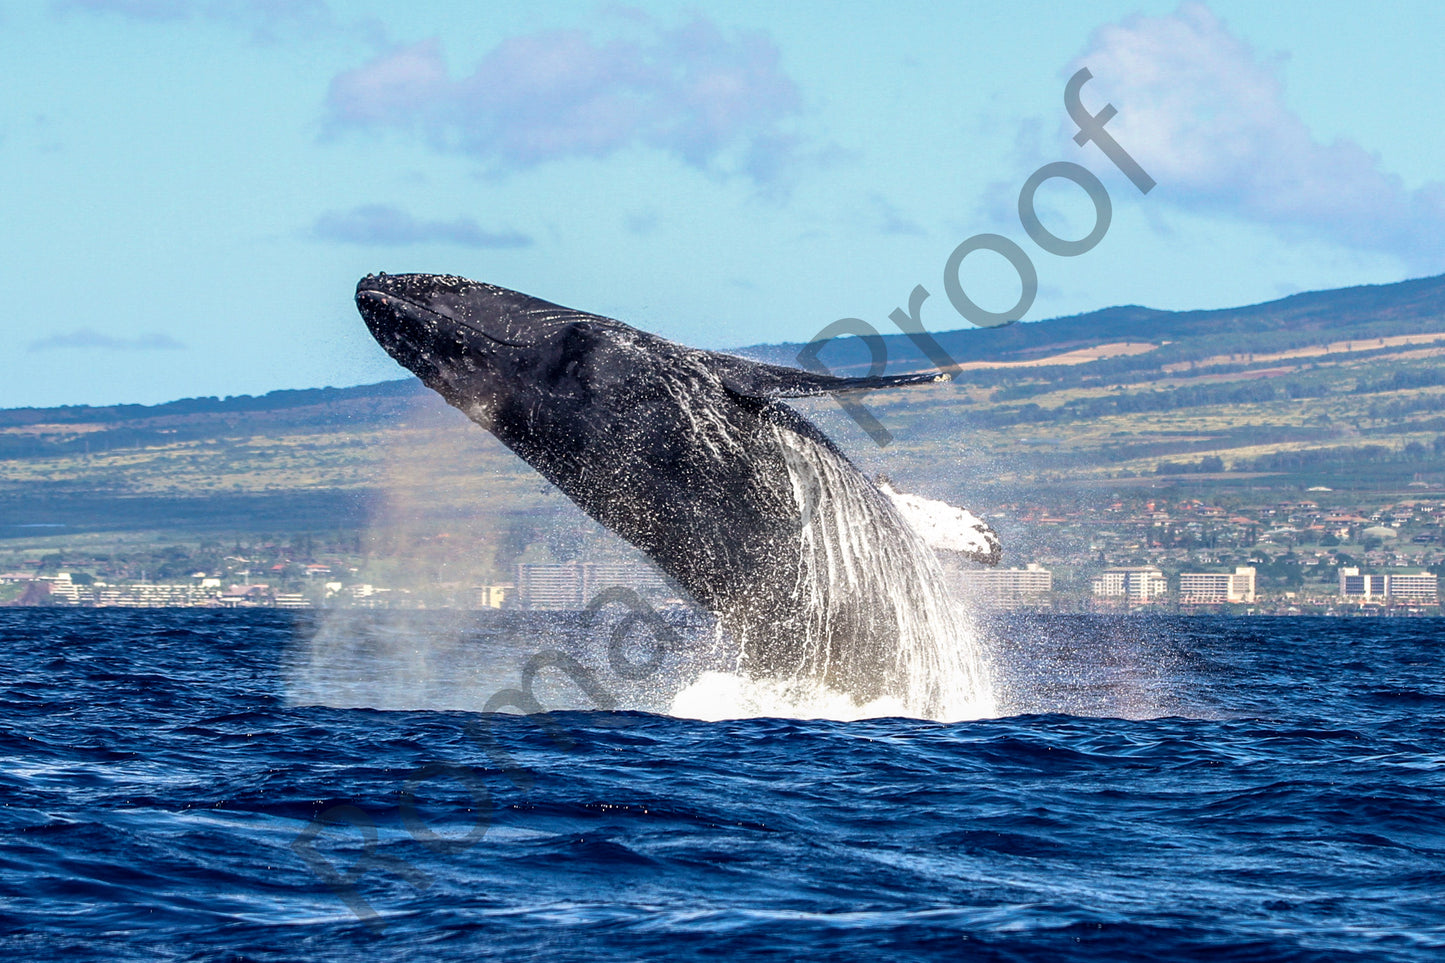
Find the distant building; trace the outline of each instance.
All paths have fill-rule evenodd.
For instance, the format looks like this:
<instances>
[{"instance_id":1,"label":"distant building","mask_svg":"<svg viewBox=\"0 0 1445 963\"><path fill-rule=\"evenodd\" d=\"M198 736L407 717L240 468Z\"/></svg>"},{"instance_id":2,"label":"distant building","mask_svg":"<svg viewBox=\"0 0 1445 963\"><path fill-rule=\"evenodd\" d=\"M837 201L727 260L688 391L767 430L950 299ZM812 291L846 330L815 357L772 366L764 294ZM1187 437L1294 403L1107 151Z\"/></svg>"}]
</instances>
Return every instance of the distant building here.
<instances>
[{"instance_id":1,"label":"distant building","mask_svg":"<svg viewBox=\"0 0 1445 963\"><path fill-rule=\"evenodd\" d=\"M495 609L502 608L508 599L515 594L515 586L510 584L478 586L474 587L475 597L474 603L477 608L483 609L490 608Z\"/></svg>"},{"instance_id":2,"label":"distant building","mask_svg":"<svg viewBox=\"0 0 1445 963\"><path fill-rule=\"evenodd\" d=\"M1356 567L1346 567L1339 570L1339 593L1342 598L1364 601L1396 601L1408 603L1433 605L1439 603L1438 586L1438 576L1427 572L1397 572L1385 574L1363 573Z\"/></svg>"},{"instance_id":3,"label":"distant building","mask_svg":"<svg viewBox=\"0 0 1445 963\"><path fill-rule=\"evenodd\" d=\"M1392 600L1434 605L1439 603L1438 586L1438 576L1429 572L1410 573L1400 572L1387 575L1387 592Z\"/></svg>"},{"instance_id":4,"label":"distant building","mask_svg":"<svg viewBox=\"0 0 1445 963\"><path fill-rule=\"evenodd\" d=\"M1256 568L1238 566L1233 573L1180 573L1179 602L1184 604L1254 603L1256 593Z\"/></svg>"},{"instance_id":5,"label":"distant building","mask_svg":"<svg viewBox=\"0 0 1445 963\"><path fill-rule=\"evenodd\" d=\"M636 563L584 563L582 567L584 604L606 589L617 587L630 589L645 597L667 597L677 593L662 575L650 566Z\"/></svg>"},{"instance_id":6,"label":"distant building","mask_svg":"<svg viewBox=\"0 0 1445 963\"><path fill-rule=\"evenodd\" d=\"M523 608L545 610L577 610L584 607L581 566L576 564L563 564L519 563L517 567L516 580L519 602Z\"/></svg>"},{"instance_id":7,"label":"distant building","mask_svg":"<svg viewBox=\"0 0 1445 963\"><path fill-rule=\"evenodd\" d=\"M598 594L610 588L627 588L644 597L668 597L676 592L657 571L648 566L635 563L571 563L560 564L522 563L517 564L516 591L520 607L538 610L581 610Z\"/></svg>"},{"instance_id":8,"label":"distant building","mask_svg":"<svg viewBox=\"0 0 1445 963\"><path fill-rule=\"evenodd\" d=\"M79 602L79 589L73 581L70 572L62 572L54 576L35 579L49 584L49 597L56 602L63 604L75 604Z\"/></svg>"},{"instance_id":9,"label":"distant building","mask_svg":"<svg viewBox=\"0 0 1445 963\"><path fill-rule=\"evenodd\" d=\"M1091 579L1091 589L1095 597L1121 600L1131 603L1149 603L1167 592L1167 582L1161 570L1154 566L1140 566L1108 569Z\"/></svg>"},{"instance_id":10,"label":"distant building","mask_svg":"<svg viewBox=\"0 0 1445 963\"><path fill-rule=\"evenodd\" d=\"M1025 568L963 570L957 574L956 582L961 595L991 607L1007 608L1047 603L1052 592L1054 578L1049 570L1035 563L1028 563Z\"/></svg>"},{"instance_id":11,"label":"distant building","mask_svg":"<svg viewBox=\"0 0 1445 963\"><path fill-rule=\"evenodd\" d=\"M1340 596L1345 598L1374 599L1385 599L1387 595L1386 576L1382 574L1362 574L1358 567L1342 567L1338 574Z\"/></svg>"},{"instance_id":12,"label":"distant building","mask_svg":"<svg viewBox=\"0 0 1445 963\"><path fill-rule=\"evenodd\" d=\"M219 604L217 593L214 588L204 588L196 584L184 584L139 582L123 586L97 585L94 594L94 604L98 607L160 608L180 607L207 607Z\"/></svg>"},{"instance_id":13,"label":"distant building","mask_svg":"<svg viewBox=\"0 0 1445 963\"><path fill-rule=\"evenodd\" d=\"M218 601L221 606L231 608L269 605L272 600L272 593L268 584L252 584L250 585L232 585L218 596Z\"/></svg>"},{"instance_id":14,"label":"distant building","mask_svg":"<svg viewBox=\"0 0 1445 963\"><path fill-rule=\"evenodd\" d=\"M381 609L390 608L391 589L377 587L369 583L361 583L350 586L347 590L351 596L353 605L358 608Z\"/></svg>"}]
</instances>

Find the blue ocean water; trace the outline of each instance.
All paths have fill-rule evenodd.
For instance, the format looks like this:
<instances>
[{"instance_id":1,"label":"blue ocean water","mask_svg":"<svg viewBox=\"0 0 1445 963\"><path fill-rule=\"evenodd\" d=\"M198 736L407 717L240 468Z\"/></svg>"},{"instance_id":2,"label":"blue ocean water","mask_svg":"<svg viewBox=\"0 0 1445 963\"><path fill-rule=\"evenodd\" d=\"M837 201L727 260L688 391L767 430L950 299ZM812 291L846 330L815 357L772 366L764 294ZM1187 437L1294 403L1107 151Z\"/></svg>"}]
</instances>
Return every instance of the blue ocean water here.
<instances>
[{"instance_id":1,"label":"blue ocean water","mask_svg":"<svg viewBox=\"0 0 1445 963\"><path fill-rule=\"evenodd\" d=\"M356 615L327 631L357 640L320 675L301 664L324 624L306 613L0 609L0 958L23 960L750 960L1434 960L1445 958L1445 666L1439 620L1040 617L996 624L989 632L1005 718L946 724L899 718L849 722L765 718L703 723L624 707L647 704L640 656L587 648L596 633L569 616ZM567 689L574 705L619 705L527 716L480 712ZM362 708L411 692L423 693L411 708ZM418 639L452 640L417 662ZM439 708L480 687L479 706ZM332 705L301 705L329 687Z\"/></svg>"}]
</instances>

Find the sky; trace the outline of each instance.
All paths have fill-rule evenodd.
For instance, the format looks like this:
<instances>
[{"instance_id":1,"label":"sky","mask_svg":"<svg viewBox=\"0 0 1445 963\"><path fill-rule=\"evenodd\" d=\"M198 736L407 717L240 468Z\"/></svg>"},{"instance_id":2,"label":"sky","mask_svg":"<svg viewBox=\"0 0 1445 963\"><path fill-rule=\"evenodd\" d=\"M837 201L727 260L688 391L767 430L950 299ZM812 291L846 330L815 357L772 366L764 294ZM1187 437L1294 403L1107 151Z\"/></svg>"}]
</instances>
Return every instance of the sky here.
<instances>
[{"instance_id":1,"label":"sky","mask_svg":"<svg viewBox=\"0 0 1445 963\"><path fill-rule=\"evenodd\" d=\"M405 375L369 337L351 301L356 279L372 271L450 273L496 283L710 349L809 339L838 318L859 318L886 334L917 285L929 291L919 317L932 331L970 327L950 290L994 315L1022 309L1025 323L1124 303L1180 310L1256 303L1304 290L1388 282L1445 272L1445 4L1285 2L888 3L490 4L444 0L0 0L0 175L0 286L0 407L135 403L380 381ZM1103 129L1155 184L1145 194L1075 122L1065 104L1065 85L1086 67L1078 113L1116 112ZM1047 251L1020 222L1020 192L1038 170L1061 162L1095 175L1055 166L1031 193L1036 235L1092 243ZM1017 245L1013 263L993 240L959 260L949 255L983 234ZM1037 276L1035 297L1025 305L1018 260Z\"/></svg>"}]
</instances>

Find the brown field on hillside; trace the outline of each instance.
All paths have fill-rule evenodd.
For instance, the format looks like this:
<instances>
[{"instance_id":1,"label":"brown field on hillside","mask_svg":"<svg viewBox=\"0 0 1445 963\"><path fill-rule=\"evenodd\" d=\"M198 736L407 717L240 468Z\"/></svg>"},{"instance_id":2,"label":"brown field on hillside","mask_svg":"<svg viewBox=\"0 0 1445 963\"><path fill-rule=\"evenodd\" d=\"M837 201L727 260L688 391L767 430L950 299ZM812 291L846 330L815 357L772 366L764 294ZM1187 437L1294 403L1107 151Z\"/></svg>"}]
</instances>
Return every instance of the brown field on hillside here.
<instances>
[{"instance_id":1,"label":"brown field on hillside","mask_svg":"<svg viewBox=\"0 0 1445 963\"><path fill-rule=\"evenodd\" d=\"M1114 342L1070 351L1058 354L1026 361L1000 362L969 362L958 365L961 370L1026 368L1061 365L1076 365L1111 358L1137 355L1158 349L1160 344L1145 342Z\"/></svg>"},{"instance_id":2,"label":"brown field on hillside","mask_svg":"<svg viewBox=\"0 0 1445 963\"><path fill-rule=\"evenodd\" d=\"M1380 348L1419 344L1427 344L1445 340L1445 333L1438 332L1332 342L1322 345L1312 346L1265 354L1224 354L1208 357L1191 362L1182 362L1165 365L1162 370L1171 373L1198 367L1230 364L1257 363L1379 350Z\"/></svg>"}]
</instances>

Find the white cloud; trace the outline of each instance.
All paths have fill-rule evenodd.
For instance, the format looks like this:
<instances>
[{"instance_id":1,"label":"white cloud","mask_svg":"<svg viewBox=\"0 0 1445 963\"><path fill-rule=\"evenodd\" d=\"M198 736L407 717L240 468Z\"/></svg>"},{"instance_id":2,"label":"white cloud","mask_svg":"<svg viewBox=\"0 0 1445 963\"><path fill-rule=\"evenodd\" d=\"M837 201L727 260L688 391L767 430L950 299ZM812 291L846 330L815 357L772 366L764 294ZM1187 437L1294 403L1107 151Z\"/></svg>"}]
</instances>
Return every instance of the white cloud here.
<instances>
[{"instance_id":1,"label":"white cloud","mask_svg":"<svg viewBox=\"0 0 1445 963\"><path fill-rule=\"evenodd\" d=\"M131 338L119 338L103 334L87 327L70 332L54 334L32 342L28 346L28 351L39 351L63 349L144 350L169 350L182 349L186 346L169 335L158 333L144 334Z\"/></svg>"},{"instance_id":2,"label":"white cloud","mask_svg":"<svg viewBox=\"0 0 1445 963\"><path fill-rule=\"evenodd\" d=\"M427 243L444 243L477 248L515 248L529 246L534 242L530 236L514 231L493 232L484 230L472 218L460 217L448 221L419 219L401 209L386 205L361 205L349 211L324 213L312 226L312 235L318 239L376 246L393 246Z\"/></svg>"},{"instance_id":3,"label":"white cloud","mask_svg":"<svg viewBox=\"0 0 1445 963\"><path fill-rule=\"evenodd\" d=\"M475 156L503 169L519 169L566 157L602 157L627 147L645 145L671 152L693 167L716 173L739 173L761 184L776 183L786 175L797 145L785 124L799 112L799 92L781 67L778 49L759 31L724 32L702 17L672 30L638 13L636 38L600 40L581 30L551 30L507 39L488 52L468 75L454 78L445 65L440 42L434 39L390 51L334 78L327 103L330 128L398 129L422 136L434 148Z\"/></svg>"},{"instance_id":4,"label":"white cloud","mask_svg":"<svg viewBox=\"0 0 1445 963\"><path fill-rule=\"evenodd\" d=\"M1382 169L1380 159L1349 138L1322 144L1287 104L1279 60L1262 57L1201 2L1185 2L1169 17L1135 16L1099 29L1070 71L1087 66L1095 77L1083 88L1083 101L1095 113L1107 98L1119 111L1106 129L1160 185L1148 203L1162 202L1263 224L1288 237L1323 239L1355 250L1393 253L1414 269L1438 270L1445 266L1445 184L1435 183L1410 191L1399 177Z\"/></svg>"}]
</instances>

